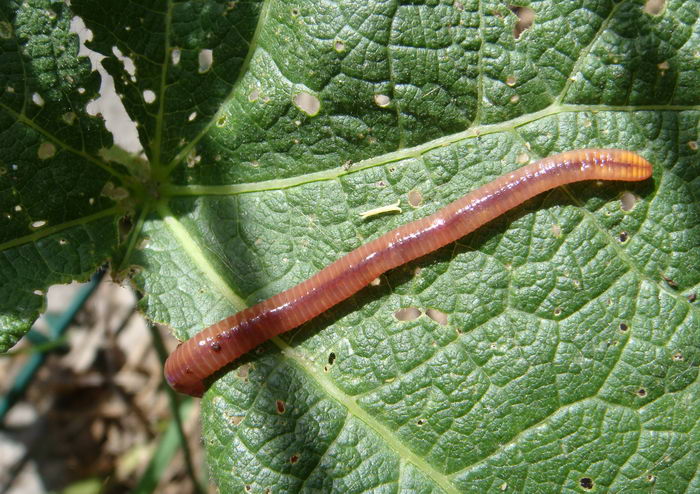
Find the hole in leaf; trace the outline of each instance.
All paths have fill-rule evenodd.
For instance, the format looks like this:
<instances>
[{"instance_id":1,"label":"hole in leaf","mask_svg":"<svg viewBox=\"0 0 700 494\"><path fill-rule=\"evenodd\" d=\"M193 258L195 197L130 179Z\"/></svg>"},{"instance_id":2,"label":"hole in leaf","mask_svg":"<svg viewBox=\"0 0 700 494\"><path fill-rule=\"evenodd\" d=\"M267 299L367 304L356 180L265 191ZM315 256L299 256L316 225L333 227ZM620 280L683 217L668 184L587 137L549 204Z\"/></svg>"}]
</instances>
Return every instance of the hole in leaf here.
<instances>
[{"instance_id":1,"label":"hole in leaf","mask_svg":"<svg viewBox=\"0 0 700 494\"><path fill-rule=\"evenodd\" d=\"M621 202L621 209L624 211L631 211L637 203L638 198L632 193L626 190L622 195L620 200Z\"/></svg>"},{"instance_id":2,"label":"hole in leaf","mask_svg":"<svg viewBox=\"0 0 700 494\"><path fill-rule=\"evenodd\" d=\"M662 13L665 7L666 1L664 0L646 0L643 10L645 13L656 16Z\"/></svg>"},{"instance_id":3,"label":"hole in leaf","mask_svg":"<svg viewBox=\"0 0 700 494\"><path fill-rule=\"evenodd\" d=\"M625 332L628 330L628 327L626 323L620 323L619 326L620 331Z\"/></svg>"},{"instance_id":4,"label":"hole in leaf","mask_svg":"<svg viewBox=\"0 0 700 494\"><path fill-rule=\"evenodd\" d=\"M535 19L535 12L532 8L528 7L524 7L513 5L509 5L509 9L518 17L513 33L515 40L519 38L523 32L531 27Z\"/></svg>"},{"instance_id":5,"label":"hole in leaf","mask_svg":"<svg viewBox=\"0 0 700 494\"><path fill-rule=\"evenodd\" d=\"M237 374L239 378L244 379L244 380L248 378L250 371L250 364L242 364L238 369Z\"/></svg>"},{"instance_id":6,"label":"hole in leaf","mask_svg":"<svg viewBox=\"0 0 700 494\"><path fill-rule=\"evenodd\" d=\"M687 300L691 303L695 302L697 299L697 293L694 292L687 295Z\"/></svg>"},{"instance_id":7,"label":"hole in leaf","mask_svg":"<svg viewBox=\"0 0 700 494\"><path fill-rule=\"evenodd\" d=\"M587 477L585 477L580 479L580 484L582 488L588 490L592 489L594 484L592 479Z\"/></svg>"},{"instance_id":8,"label":"hole in leaf","mask_svg":"<svg viewBox=\"0 0 700 494\"><path fill-rule=\"evenodd\" d=\"M345 50L345 46L344 42L340 40L336 40L334 44L334 49L338 52L342 52Z\"/></svg>"},{"instance_id":9,"label":"hole in leaf","mask_svg":"<svg viewBox=\"0 0 700 494\"><path fill-rule=\"evenodd\" d=\"M213 63L213 49L201 49L198 56L198 60L199 66L198 71L200 74L205 73L210 70Z\"/></svg>"},{"instance_id":10,"label":"hole in leaf","mask_svg":"<svg viewBox=\"0 0 700 494\"><path fill-rule=\"evenodd\" d=\"M405 308L399 309L394 313L395 318L400 321L411 321L417 319L421 314L420 310L414 307Z\"/></svg>"},{"instance_id":11,"label":"hole in leaf","mask_svg":"<svg viewBox=\"0 0 700 494\"><path fill-rule=\"evenodd\" d=\"M173 48L171 52L171 60L173 65L175 66L179 64L180 63L181 55L181 50L178 48Z\"/></svg>"},{"instance_id":12,"label":"hole in leaf","mask_svg":"<svg viewBox=\"0 0 700 494\"><path fill-rule=\"evenodd\" d=\"M619 240L621 243L625 243L628 239L628 234L626 231L622 231L619 235Z\"/></svg>"},{"instance_id":13,"label":"hole in leaf","mask_svg":"<svg viewBox=\"0 0 700 494\"><path fill-rule=\"evenodd\" d=\"M37 154L39 159L44 160L48 159L54 156L56 152L56 148L54 144L50 142L44 142L39 146Z\"/></svg>"},{"instance_id":14,"label":"hole in leaf","mask_svg":"<svg viewBox=\"0 0 700 494\"><path fill-rule=\"evenodd\" d=\"M188 116L188 121L191 122L195 120L197 116L197 112L195 111Z\"/></svg>"},{"instance_id":15,"label":"hole in leaf","mask_svg":"<svg viewBox=\"0 0 700 494\"><path fill-rule=\"evenodd\" d=\"M332 366L336 358L336 354L333 352L331 352L328 357L328 363Z\"/></svg>"},{"instance_id":16,"label":"hole in leaf","mask_svg":"<svg viewBox=\"0 0 700 494\"><path fill-rule=\"evenodd\" d=\"M315 96L307 92L302 92L294 95L293 101L296 107L303 112L310 116L314 116L317 115L320 109L320 100Z\"/></svg>"},{"instance_id":17,"label":"hole in leaf","mask_svg":"<svg viewBox=\"0 0 700 494\"><path fill-rule=\"evenodd\" d=\"M559 307L556 307L553 312L554 315L557 316L561 315L562 311L563 310Z\"/></svg>"},{"instance_id":18,"label":"hole in leaf","mask_svg":"<svg viewBox=\"0 0 700 494\"><path fill-rule=\"evenodd\" d=\"M259 97L260 96L260 92L258 88L253 88L255 89L252 89L248 96L248 100L251 102L252 102L256 101Z\"/></svg>"},{"instance_id":19,"label":"hole in leaf","mask_svg":"<svg viewBox=\"0 0 700 494\"><path fill-rule=\"evenodd\" d=\"M421 205L423 201L423 197L421 192L417 189L412 189L408 194L408 202L411 207L417 208Z\"/></svg>"},{"instance_id":20,"label":"hole in leaf","mask_svg":"<svg viewBox=\"0 0 700 494\"><path fill-rule=\"evenodd\" d=\"M32 94L32 99L33 103L40 107L44 107L45 102L43 98L40 94L36 92Z\"/></svg>"},{"instance_id":21,"label":"hole in leaf","mask_svg":"<svg viewBox=\"0 0 700 494\"><path fill-rule=\"evenodd\" d=\"M156 99L156 95L154 91L153 91L149 89L143 91L143 98L145 103L149 104L153 103Z\"/></svg>"},{"instance_id":22,"label":"hole in leaf","mask_svg":"<svg viewBox=\"0 0 700 494\"><path fill-rule=\"evenodd\" d=\"M426 315L431 319L441 325L448 325L448 315L445 313L439 310L431 308L426 311Z\"/></svg>"},{"instance_id":23,"label":"hole in leaf","mask_svg":"<svg viewBox=\"0 0 700 494\"><path fill-rule=\"evenodd\" d=\"M684 358L681 352L676 352L672 357L673 360L676 361L683 361L684 359Z\"/></svg>"},{"instance_id":24,"label":"hole in leaf","mask_svg":"<svg viewBox=\"0 0 700 494\"><path fill-rule=\"evenodd\" d=\"M38 229L44 227L48 222L45 220L38 220L31 223L30 226L33 229Z\"/></svg>"},{"instance_id":25,"label":"hole in leaf","mask_svg":"<svg viewBox=\"0 0 700 494\"><path fill-rule=\"evenodd\" d=\"M71 125L76 121L77 115L73 112L67 112L62 115L62 119L66 124Z\"/></svg>"},{"instance_id":26,"label":"hole in leaf","mask_svg":"<svg viewBox=\"0 0 700 494\"><path fill-rule=\"evenodd\" d=\"M639 388L641 389L637 390L637 395L640 397L645 397L647 395L647 391L643 388Z\"/></svg>"},{"instance_id":27,"label":"hole in leaf","mask_svg":"<svg viewBox=\"0 0 700 494\"><path fill-rule=\"evenodd\" d=\"M389 106L391 102L391 100L389 96L382 94L378 94L374 95L374 101L376 105L383 108Z\"/></svg>"}]
</instances>

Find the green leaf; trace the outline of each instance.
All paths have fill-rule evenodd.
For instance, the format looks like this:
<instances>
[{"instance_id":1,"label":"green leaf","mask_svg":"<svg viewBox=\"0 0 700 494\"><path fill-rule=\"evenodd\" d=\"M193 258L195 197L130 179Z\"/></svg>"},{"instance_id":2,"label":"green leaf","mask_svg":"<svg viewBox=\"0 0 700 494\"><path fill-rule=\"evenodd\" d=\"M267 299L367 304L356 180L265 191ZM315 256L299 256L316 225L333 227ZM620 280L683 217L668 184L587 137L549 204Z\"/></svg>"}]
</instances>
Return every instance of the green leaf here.
<instances>
[{"instance_id":1,"label":"green leaf","mask_svg":"<svg viewBox=\"0 0 700 494\"><path fill-rule=\"evenodd\" d=\"M296 284L348 251L400 224L426 215L476 187L531 160L576 147L618 147L634 150L654 163L654 178L642 183L582 183L545 193L448 247L397 270L303 327L268 343L222 372L202 400L204 441L212 474L222 492L367 491L448 492L696 492L700 459L700 311L698 307L700 236L700 11L696 2L667 0L659 11L641 1L526 2L536 21L516 38L516 15L502 1L416 2L131 2L73 0L70 5L36 0L0 3L0 171L0 307L0 347L9 348L37 316L46 285L84 277L110 257L116 270L132 274L147 317L168 324L181 340L233 312ZM77 14L93 33L88 47L98 52L138 130L145 160L111 149L111 133L84 108L97 95L99 76L91 71L68 27ZM362 218L360 213L398 201L403 212ZM418 318L398 320L398 309L415 308Z\"/></svg>"}]
</instances>

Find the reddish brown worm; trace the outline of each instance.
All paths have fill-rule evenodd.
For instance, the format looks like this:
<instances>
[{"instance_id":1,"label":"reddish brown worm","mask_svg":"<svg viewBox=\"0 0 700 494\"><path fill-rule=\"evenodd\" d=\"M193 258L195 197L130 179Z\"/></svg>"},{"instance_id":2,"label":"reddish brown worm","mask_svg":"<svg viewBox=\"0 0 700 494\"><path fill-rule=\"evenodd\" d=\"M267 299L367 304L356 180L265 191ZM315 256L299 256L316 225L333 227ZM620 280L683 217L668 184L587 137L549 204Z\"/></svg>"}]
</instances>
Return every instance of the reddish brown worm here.
<instances>
[{"instance_id":1,"label":"reddish brown worm","mask_svg":"<svg viewBox=\"0 0 700 494\"><path fill-rule=\"evenodd\" d=\"M353 250L308 279L289 289L210 326L178 346L165 363L165 375L168 382L176 391L200 397L205 389L205 380L218 370L269 339L299 326L359 291L384 272L413 260L455 241L514 207L543 192L562 185L585 180L641 181L651 177L652 166L647 160L630 151L615 149L584 149L570 151L542 159L504 175L456 200L433 214L401 226Z\"/></svg>"}]
</instances>

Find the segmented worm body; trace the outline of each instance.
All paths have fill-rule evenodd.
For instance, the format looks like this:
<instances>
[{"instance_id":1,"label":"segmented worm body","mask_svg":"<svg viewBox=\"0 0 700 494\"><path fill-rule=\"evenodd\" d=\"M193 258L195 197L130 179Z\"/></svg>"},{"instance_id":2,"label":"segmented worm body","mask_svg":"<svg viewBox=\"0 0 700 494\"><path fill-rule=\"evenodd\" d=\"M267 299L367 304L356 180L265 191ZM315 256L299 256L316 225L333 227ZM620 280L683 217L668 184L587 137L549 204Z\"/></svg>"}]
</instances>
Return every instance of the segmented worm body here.
<instances>
[{"instance_id":1,"label":"segmented worm body","mask_svg":"<svg viewBox=\"0 0 700 494\"><path fill-rule=\"evenodd\" d=\"M313 318L357 292L386 271L425 255L462 237L514 207L543 192L565 184L587 180L641 181L651 176L652 166L647 160L630 151L615 149L585 149L571 151L545 158L506 174L456 200L433 214L401 226L357 248L326 267L306 281L206 328L179 346L165 363L165 377L174 390L200 397L205 389L205 380L215 372L234 360L272 337L290 330Z\"/></svg>"}]
</instances>

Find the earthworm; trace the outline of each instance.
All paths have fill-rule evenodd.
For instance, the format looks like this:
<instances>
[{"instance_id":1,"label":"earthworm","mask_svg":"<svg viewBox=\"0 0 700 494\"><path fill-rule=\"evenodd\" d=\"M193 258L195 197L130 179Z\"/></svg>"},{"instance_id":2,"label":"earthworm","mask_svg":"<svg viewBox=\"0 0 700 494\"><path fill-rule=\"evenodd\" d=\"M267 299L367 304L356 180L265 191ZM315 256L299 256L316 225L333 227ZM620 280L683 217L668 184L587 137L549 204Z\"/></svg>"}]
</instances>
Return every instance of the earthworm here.
<instances>
[{"instance_id":1,"label":"earthworm","mask_svg":"<svg viewBox=\"0 0 700 494\"><path fill-rule=\"evenodd\" d=\"M587 180L641 181L651 177L652 166L646 159L630 151L615 149L583 149L569 151L542 159L503 175L447 205L433 214L403 225L353 250L306 280L270 298L210 326L178 346L165 363L165 376L172 389L194 396L201 396L205 389L205 381L215 372L272 337L293 329L317 316L360 290L386 271L425 255L462 237L514 207L543 192L565 184Z\"/></svg>"}]
</instances>

